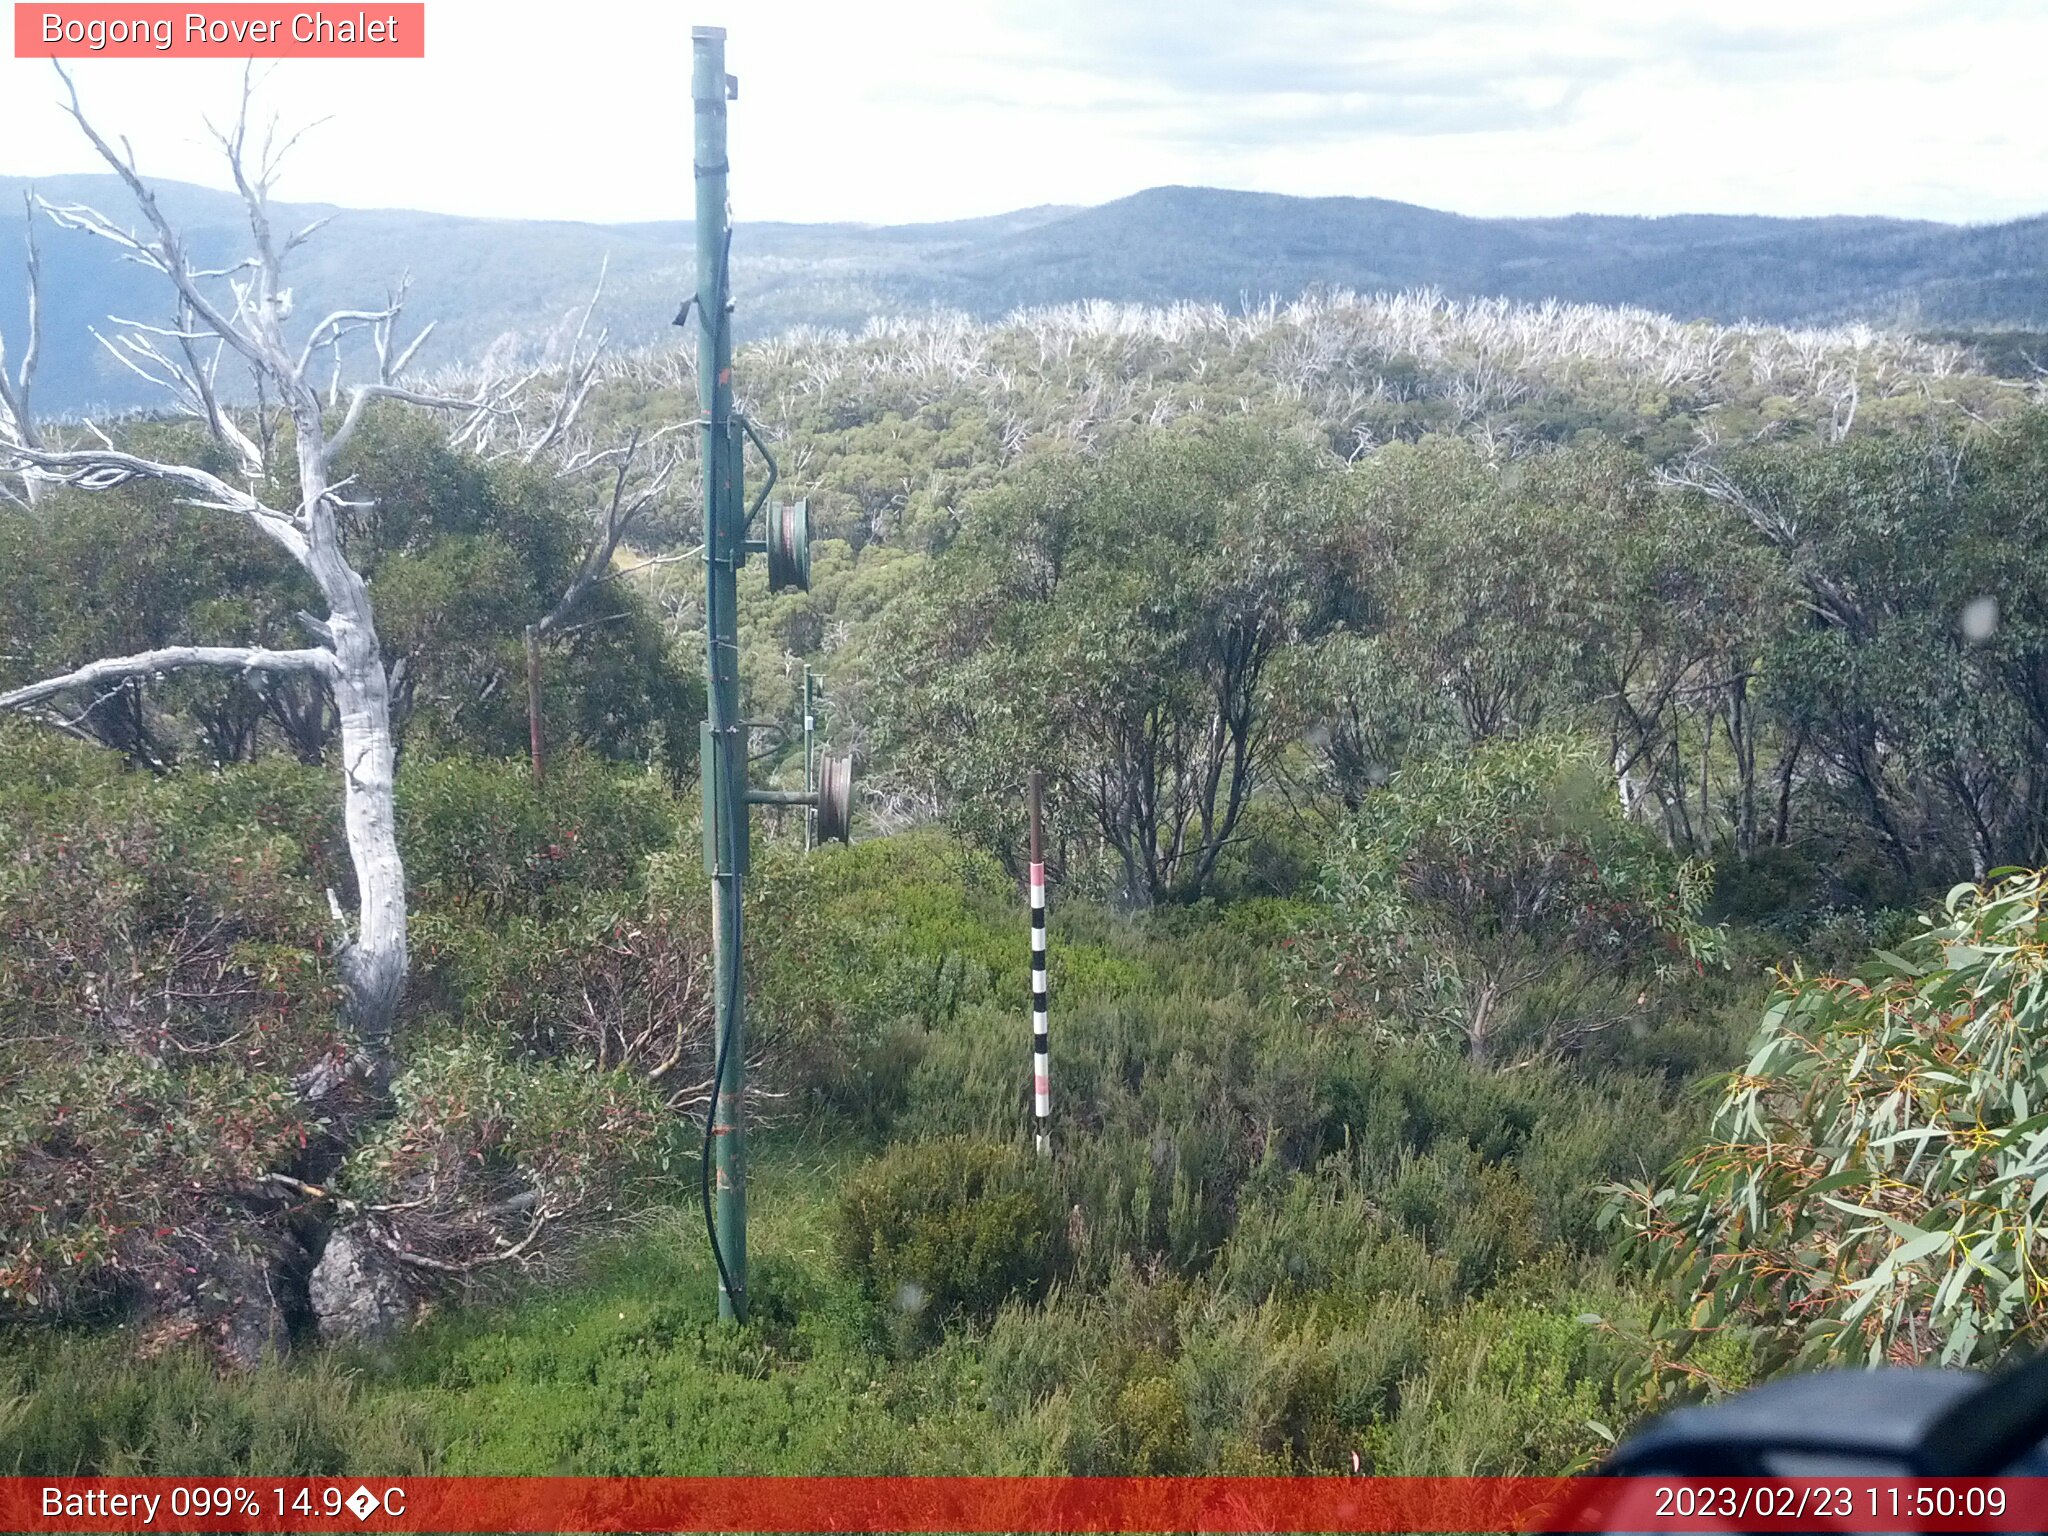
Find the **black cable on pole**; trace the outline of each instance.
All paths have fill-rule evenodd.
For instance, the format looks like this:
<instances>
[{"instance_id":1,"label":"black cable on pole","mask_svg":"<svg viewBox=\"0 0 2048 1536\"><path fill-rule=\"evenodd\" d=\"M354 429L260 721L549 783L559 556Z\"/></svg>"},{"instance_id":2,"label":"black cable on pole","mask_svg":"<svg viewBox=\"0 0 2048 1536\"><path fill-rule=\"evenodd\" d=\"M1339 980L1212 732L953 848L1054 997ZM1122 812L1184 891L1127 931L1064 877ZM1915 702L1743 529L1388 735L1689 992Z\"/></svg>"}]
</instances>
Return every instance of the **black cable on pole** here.
<instances>
[{"instance_id":1,"label":"black cable on pole","mask_svg":"<svg viewBox=\"0 0 2048 1536\"><path fill-rule=\"evenodd\" d=\"M737 918L739 914L737 829L732 816L721 817L719 857L725 871L714 875L715 880L731 879L734 883L734 932L729 936L726 993L728 1001L726 1028L718 1029L714 1057L714 1075L705 1119L700 1158L700 1202L706 1230L724 1294L732 1300L737 1319L745 1321L746 1301L743 1289L735 1290L718 1235L712 1188L715 1129L730 1038L730 1020L739 1003L742 974ZM720 778L727 786L731 783L732 755L726 742L714 740L713 749L724 759ZM740 814L746 814L742 800ZM714 804L714 815L721 808Z\"/></svg>"},{"instance_id":2,"label":"black cable on pole","mask_svg":"<svg viewBox=\"0 0 2048 1536\"><path fill-rule=\"evenodd\" d=\"M724 1294L732 1299L738 1320L745 1322L746 1304L744 1292L735 1290L718 1235L712 1191L713 1151L716 1120L729 1041L728 1031L720 1030L714 1054L714 1076L705 1122L700 1159L700 1199L707 1234ZM741 978L737 943L731 946L727 997L736 998ZM730 827L724 829L721 841L729 841ZM737 879L736 861L732 878Z\"/></svg>"},{"instance_id":3,"label":"black cable on pole","mask_svg":"<svg viewBox=\"0 0 2048 1536\"><path fill-rule=\"evenodd\" d=\"M742 975L739 938L739 846L734 816L724 813L718 831L719 861L725 868L713 878L733 881L732 932L728 937L725 1027L718 1030L714 1054L714 1074L705 1120L700 1157L700 1205L723 1294L731 1300L736 1318L745 1322L746 1300L743 1289L735 1289L718 1234L713 1195L713 1157L717 1118L731 1034L730 1023L739 1004ZM729 325L731 227L728 219L714 305L698 304L701 317L712 333L715 356L718 329ZM723 761L718 777L726 793L718 799L731 801L733 758L728 742L714 739L713 748ZM716 420L707 429L713 456L723 451L717 444ZM707 561L714 547L713 529L706 527ZM710 636L716 688L716 636ZM714 816L732 807L714 802ZM701 471L709 478L715 471L709 461ZM746 815L744 799L739 801L739 815Z\"/></svg>"}]
</instances>

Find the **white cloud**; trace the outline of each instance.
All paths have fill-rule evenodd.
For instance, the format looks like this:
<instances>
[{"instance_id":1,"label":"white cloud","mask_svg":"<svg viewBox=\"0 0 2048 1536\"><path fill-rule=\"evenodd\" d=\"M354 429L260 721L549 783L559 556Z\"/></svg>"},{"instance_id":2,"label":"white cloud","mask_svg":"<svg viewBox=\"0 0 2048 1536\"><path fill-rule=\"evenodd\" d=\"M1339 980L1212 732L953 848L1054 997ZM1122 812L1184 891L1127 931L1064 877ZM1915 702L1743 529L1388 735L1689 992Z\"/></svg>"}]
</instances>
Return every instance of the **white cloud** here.
<instances>
[{"instance_id":1,"label":"white cloud","mask_svg":"<svg viewBox=\"0 0 2048 1536\"><path fill-rule=\"evenodd\" d=\"M1375 0L1271 0L1253 9L1236 0L919 0L853 5L841 0L722 0L696 16L666 0L429 0L427 60L279 64L269 94L289 118L333 117L297 154L281 192L291 198L484 214L614 220L686 217L690 195L688 69L691 21L725 25L742 92L731 122L736 212L743 218L908 220L956 217L1046 202L1098 202L1160 183L1198 183L1322 195L1379 195L1472 213L1657 212L1878 213L1989 220L2048 209L2048 141L2038 132L2038 70L2048 51L2048 12L2019 0L1799 0ZM95 117L131 137L154 175L220 184L199 118L231 105L238 66L171 58L84 62L77 74ZM95 168L60 112L46 61L0 59L0 174L37 175Z\"/></svg>"}]
</instances>

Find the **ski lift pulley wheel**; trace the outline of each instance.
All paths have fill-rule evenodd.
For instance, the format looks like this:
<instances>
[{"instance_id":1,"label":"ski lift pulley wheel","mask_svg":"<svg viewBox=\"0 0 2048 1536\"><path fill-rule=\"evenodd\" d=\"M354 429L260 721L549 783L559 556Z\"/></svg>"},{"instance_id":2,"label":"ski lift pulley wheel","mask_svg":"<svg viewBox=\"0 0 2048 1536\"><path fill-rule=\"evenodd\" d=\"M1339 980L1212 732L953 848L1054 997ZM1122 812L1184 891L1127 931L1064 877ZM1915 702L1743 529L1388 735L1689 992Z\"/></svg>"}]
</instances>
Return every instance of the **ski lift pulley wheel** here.
<instances>
[{"instance_id":1,"label":"ski lift pulley wheel","mask_svg":"<svg viewBox=\"0 0 2048 1536\"><path fill-rule=\"evenodd\" d=\"M827 756L820 758L817 793L816 834L819 842L836 839L843 844L850 842L852 768L850 756Z\"/></svg>"},{"instance_id":2,"label":"ski lift pulley wheel","mask_svg":"<svg viewBox=\"0 0 2048 1536\"><path fill-rule=\"evenodd\" d=\"M799 500L789 503L770 502L766 536L770 591L809 590L810 568L808 501Z\"/></svg>"}]
</instances>

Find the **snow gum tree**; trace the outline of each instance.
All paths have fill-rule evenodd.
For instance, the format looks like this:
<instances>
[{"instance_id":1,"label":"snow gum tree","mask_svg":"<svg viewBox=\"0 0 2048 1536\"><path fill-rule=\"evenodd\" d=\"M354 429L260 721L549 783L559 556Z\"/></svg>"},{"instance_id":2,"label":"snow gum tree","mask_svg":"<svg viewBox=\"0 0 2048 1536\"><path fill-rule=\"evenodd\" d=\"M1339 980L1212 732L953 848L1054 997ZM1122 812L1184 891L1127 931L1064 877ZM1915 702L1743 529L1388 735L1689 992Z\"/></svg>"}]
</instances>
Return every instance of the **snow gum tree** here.
<instances>
[{"instance_id":1,"label":"snow gum tree","mask_svg":"<svg viewBox=\"0 0 2048 1536\"><path fill-rule=\"evenodd\" d=\"M488 386L461 400L408 388L404 375L431 327L399 346L403 283L382 308L335 311L302 328L295 326L285 263L319 226L282 233L271 224L270 192L288 141L271 129L253 135L247 84L233 129L216 134L247 211L250 253L229 267L202 270L142 176L125 141L118 149L88 120L72 80L61 72L71 117L131 195L141 223L131 230L87 205L40 205L56 224L106 240L163 279L173 318L168 326L120 320L102 343L126 366L164 389L178 410L201 422L236 469L235 481L195 464L154 460L124 451L105 432L38 426L29 405L40 339L34 325L0 406L0 465L19 483L22 515L33 517L36 495L54 484L101 492L140 480L166 483L191 509L232 518L288 555L313 578L327 612L299 616L311 643L302 648L183 645L91 660L67 672L0 693L0 709L36 714L62 727L68 707L134 680L190 669L317 679L330 695L336 715L347 847L354 880L352 912L330 891L351 1072L377 1083L390 1077L390 1035L408 973L407 905L394 808L393 681L383 661L369 589L343 548L343 522L352 507L337 466L373 401L390 400L454 414L457 438L472 434L502 406ZM348 337L367 338L377 360L373 379L339 388L338 348ZM218 385L223 364L247 372L256 408L238 417ZM322 1066L302 1086L317 1099L336 1076ZM323 370L338 382L324 393L314 380ZM39 277L31 250L31 287Z\"/></svg>"}]
</instances>

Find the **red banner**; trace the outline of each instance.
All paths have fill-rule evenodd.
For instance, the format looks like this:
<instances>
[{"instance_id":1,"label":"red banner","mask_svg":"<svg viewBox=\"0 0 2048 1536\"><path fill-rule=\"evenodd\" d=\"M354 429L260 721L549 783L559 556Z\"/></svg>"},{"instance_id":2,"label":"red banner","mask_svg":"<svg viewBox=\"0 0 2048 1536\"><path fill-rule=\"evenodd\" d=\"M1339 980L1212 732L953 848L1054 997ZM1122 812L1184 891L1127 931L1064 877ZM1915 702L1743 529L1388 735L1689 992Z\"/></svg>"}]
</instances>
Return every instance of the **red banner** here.
<instances>
[{"instance_id":1,"label":"red banner","mask_svg":"<svg viewBox=\"0 0 2048 1536\"><path fill-rule=\"evenodd\" d=\"M981 1478L376 1478L313 1479L29 1478L0 1478L0 1529L19 1532L239 1531L246 1532L1127 1532L1784 1531L2016 1531L2048 1529L2048 1479L1823 1479Z\"/></svg>"},{"instance_id":2,"label":"red banner","mask_svg":"<svg viewBox=\"0 0 2048 1536\"><path fill-rule=\"evenodd\" d=\"M237 3L192 5L138 4L14 4L14 51L16 57L109 58L206 58L300 57L423 58L425 54L425 4L379 3L364 7Z\"/></svg>"}]
</instances>

